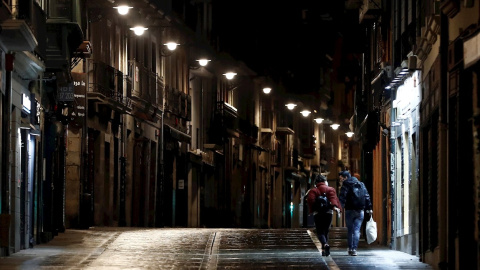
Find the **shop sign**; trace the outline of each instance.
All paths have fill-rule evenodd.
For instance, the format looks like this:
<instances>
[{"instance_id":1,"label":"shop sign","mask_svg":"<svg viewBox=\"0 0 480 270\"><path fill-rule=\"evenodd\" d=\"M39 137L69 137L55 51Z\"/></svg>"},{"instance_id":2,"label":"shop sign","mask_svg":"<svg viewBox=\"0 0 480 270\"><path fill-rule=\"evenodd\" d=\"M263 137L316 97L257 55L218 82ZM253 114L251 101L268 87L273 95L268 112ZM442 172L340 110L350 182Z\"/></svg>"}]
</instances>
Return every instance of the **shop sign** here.
<instances>
[{"instance_id":1,"label":"shop sign","mask_svg":"<svg viewBox=\"0 0 480 270\"><path fill-rule=\"evenodd\" d=\"M63 84L59 84L58 87L58 101L61 102L70 102L74 100L74 90L73 83L65 83Z\"/></svg>"},{"instance_id":2,"label":"shop sign","mask_svg":"<svg viewBox=\"0 0 480 270\"><path fill-rule=\"evenodd\" d=\"M73 108L70 109L70 113L71 119L75 124L79 126L83 126L85 120L86 114L86 73L78 73L72 72L73 83L74 91L74 97Z\"/></svg>"}]
</instances>

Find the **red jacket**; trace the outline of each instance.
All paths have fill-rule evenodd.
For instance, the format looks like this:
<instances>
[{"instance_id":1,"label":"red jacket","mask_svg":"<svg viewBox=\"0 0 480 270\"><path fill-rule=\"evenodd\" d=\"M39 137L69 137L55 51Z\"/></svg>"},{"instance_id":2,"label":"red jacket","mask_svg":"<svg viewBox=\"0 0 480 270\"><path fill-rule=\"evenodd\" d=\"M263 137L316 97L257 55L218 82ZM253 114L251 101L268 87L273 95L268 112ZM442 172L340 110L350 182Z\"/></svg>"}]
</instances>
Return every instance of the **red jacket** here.
<instances>
[{"instance_id":1,"label":"red jacket","mask_svg":"<svg viewBox=\"0 0 480 270\"><path fill-rule=\"evenodd\" d=\"M342 208L338 198L336 194L336 190L332 187L327 186L325 182L320 182L316 184L316 187L310 189L307 193L307 202L309 209L309 213L312 214L313 212L313 207L315 200L315 198L321 194L326 193L326 195L330 202L332 210L334 206L342 210Z\"/></svg>"}]
</instances>

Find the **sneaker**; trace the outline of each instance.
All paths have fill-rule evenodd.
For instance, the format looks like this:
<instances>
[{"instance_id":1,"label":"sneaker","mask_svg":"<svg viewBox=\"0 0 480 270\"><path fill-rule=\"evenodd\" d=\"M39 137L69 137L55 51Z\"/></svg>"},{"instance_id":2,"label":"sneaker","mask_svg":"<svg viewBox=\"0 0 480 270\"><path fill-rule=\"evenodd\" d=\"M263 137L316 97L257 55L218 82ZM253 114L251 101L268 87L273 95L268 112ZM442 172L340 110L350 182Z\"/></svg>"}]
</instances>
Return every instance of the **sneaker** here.
<instances>
[{"instance_id":1,"label":"sneaker","mask_svg":"<svg viewBox=\"0 0 480 270\"><path fill-rule=\"evenodd\" d=\"M325 255L323 255L323 251L322 254L323 256L329 256L330 254L330 247L327 243L324 248L324 251Z\"/></svg>"},{"instance_id":2,"label":"sneaker","mask_svg":"<svg viewBox=\"0 0 480 270\"><path fill-rule=\"evenodd\" d=\"M357 256L357 254L356 250L352 250L350 253L351 256Z\"/></svg>"},{"instance_id":3,"label":"sneaker","mask_svg":"<svg viewBox=\"0 0 480 270\"><path fill-rule=\"evenodd\" d=\"M351 255L352 254L352 250L350 249L348 249L348 255Z\"/></svg>"}]
</instances>

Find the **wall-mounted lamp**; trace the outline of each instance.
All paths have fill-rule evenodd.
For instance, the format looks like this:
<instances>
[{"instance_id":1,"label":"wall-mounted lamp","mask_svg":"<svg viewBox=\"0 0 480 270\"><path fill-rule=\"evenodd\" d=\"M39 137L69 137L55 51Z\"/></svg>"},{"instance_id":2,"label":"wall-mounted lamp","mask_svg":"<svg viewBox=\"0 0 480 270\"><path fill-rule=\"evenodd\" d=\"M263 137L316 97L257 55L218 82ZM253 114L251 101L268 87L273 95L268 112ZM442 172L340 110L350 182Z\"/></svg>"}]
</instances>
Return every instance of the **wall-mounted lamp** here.
<instances>
[{"instance_id":1,"label":"wall-mounted lamp","mask_svg":"<svg viewBox=\"0 0 480 270\"><path fill-rule=\"evenodd\" d=\"M168 42L164 44L170 51L174 51L177 47L179 44L175 42Z\"/></svg>"},{"instance_id":2,"label":"wall-mounted lamp","mask_svg":"<svg viewBox=\"0 0 480 270\"><path fill-rule=\"evenodd\" d=\"M272 89L269 87L265 87L264 86L263 91L265 94L269 94L270 93Z\"/></svg>"},{"instance_id":3,"label":"wall-mounted lamp","mask_svg":"<svg viewBox=\"0 0 480 270\"><path fill-rule=\"evenodd\" d=\"M347 136L347 137L351 138L354 134L354 132L350 131L345 133Z\"/></svg>"},{"instance_id":4,"label":"wall-mounted lamp","mask_svg":"<svg viewBox=\"0 0 480 270\"><path fill-rule=\"evenodd\" d=\"M300 112L304 117L308 117L310 115L311 111L307 110L303 110Z\"/></svg>"},{"instance_id":5,"label":"wall-mounted lamp","mask_svg":"<svg viewBox=\"0 0 480 270\"><path fill-rule=\"evenodd\" d=\"M322 123L324 119L322 118L315 118L314 121L319 124L321 124Z\"/></svg>"},{"instance_id":6,"label":"wall-mounted lamp","mask_svg":"<svg viewBox=\"0 0 480 270\"><path fill-rule=\"evenodd\" d=\"M202 59L195 60L200 63L198 64L201 66L206 66L210 60L209 59L202 58Z\"/></svg>"},{"instance_id":7,"label":"wall-mounted lamp","mask_svg":"<svg viewBox=\"0 0 480 270\"><path fill-rule=\"evenodd\" d=\"M293 110L297 105L293 103L289 103L285 105L289 110Z\"/></svg>"},{"instance_id":8,"label":"wall-mounted lamp","mask_svg":"<svg viewBox=\"0 0 480 270\"><path fill-rule=\"evenodd\" d=\"M129 10L133 8L133 7L132 7L124 4L120 5L116 7L113 8L118 10L117 11L120 15L124 15L128 14Z\"/></svg>"},{"instance_id":9,"label":"wall-mounted lamp","mask_svg":"<svg viewBox=\"0 0 480 270\"><path fill-rule=\"evenodd\" d=\"M333 130L337 130L338 129L340 125L335 123L331 125L330 125Z\"/></svg>"},{"instance_id":10,"label":"wall-mounted lamp","mask_svg":"<svg viewBox=\"0 0 480 270\"><path fill-rule=\"evenodd\" d=\"M230 80L234 78L237 74L237 73L232 72L228 72L224 74L223 75L229 80Z\"/></svg>"},{"instance_id":11,"label":"wall-mounted lamp","mask_svg":"<svg viewBox=\"0 0 480 270\"><path fill-rule=\"evenodd\" d=\"M143 35L143 33L147 30L149 29L142 26L136 26L132 28L129 29L133 31L134 31L135 35L139 36Z\"/></svg>"},{"instance_id":12,"label":"wall-mounted lamp","mask_svg":"<svg viewBox=\"0 0 480 270\"><path fill-rule=\"evenodd\" d=\"M166 57L170 56L176 49L179 44L175 42L168 42L163 45L166 46L166 50L165 47L162 47L161 51L160 49L161 56Z\"/></svg>"}]
</instances>

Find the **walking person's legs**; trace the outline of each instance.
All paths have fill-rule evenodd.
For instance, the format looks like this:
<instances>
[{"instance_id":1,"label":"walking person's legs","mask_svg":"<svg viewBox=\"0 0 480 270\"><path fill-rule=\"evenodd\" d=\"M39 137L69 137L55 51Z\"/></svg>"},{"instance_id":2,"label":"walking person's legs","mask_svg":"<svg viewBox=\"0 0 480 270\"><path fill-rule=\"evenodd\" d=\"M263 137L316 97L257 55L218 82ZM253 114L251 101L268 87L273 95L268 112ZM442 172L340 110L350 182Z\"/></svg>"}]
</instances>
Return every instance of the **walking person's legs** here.
<instances>
[{"instance_id":1,"label":"walking person's legs","mask_svg":"<svg viewBox=\"0 0 480 270\"><path fill-rule=\"evenodd\" d=\"M329 239L328 235L332 220L332 214L328 213L317 214L318 218L318 223L319 225L317 230L317 234L318 238L322 245L322 250L323 248L322 255L325 256L329 256L330 254L330 247L328 244L328 239Z\"/></svg>"},{"instance_id":2,"label":"walking person's legs","mask_svg":"<svg viewBox=\"0 0 480 270\"><path fill-rule=\"evenodd\" d=\"M322 256L329 256L330 252L329 250L328 239L328 234L332 219L332 215L330 214L323 213L321 214L316 214L314 217L315 224L316 230L316 234L318 239L322 245Z\"/></svg>"},{"instance_id":3,"label":"walking person's legs","mask_svg":"<svg viewBox=\"0 0 480 270\"><path fill-rule=\"evenodd\" d=\"M353 217L352 228L353 232L352 237L352 245L351 243L352 254L350 255L356 256L356 251L358 247L360 236L360 231L361 227L364 217L364 211L362 210L353 210Z\"/></svg>"},{"instance_id":4,"label":"walking person's legs","mask_svg":"<svg viewBox=\"0 0 480 270\"><path fill-rule=\"evenodd\" d=\"M347 236L348 252L349 256L351 254L353 242L354 226L355 211L353 210L345 210L345 220L347 228Z\"/></svg>"}]
</instances>

